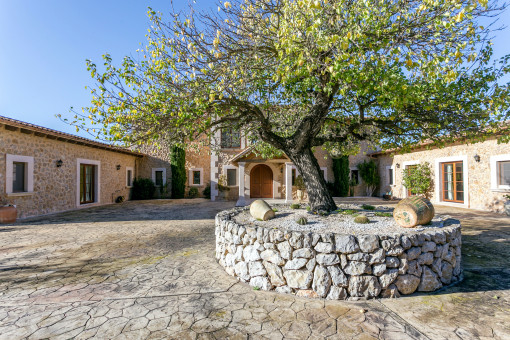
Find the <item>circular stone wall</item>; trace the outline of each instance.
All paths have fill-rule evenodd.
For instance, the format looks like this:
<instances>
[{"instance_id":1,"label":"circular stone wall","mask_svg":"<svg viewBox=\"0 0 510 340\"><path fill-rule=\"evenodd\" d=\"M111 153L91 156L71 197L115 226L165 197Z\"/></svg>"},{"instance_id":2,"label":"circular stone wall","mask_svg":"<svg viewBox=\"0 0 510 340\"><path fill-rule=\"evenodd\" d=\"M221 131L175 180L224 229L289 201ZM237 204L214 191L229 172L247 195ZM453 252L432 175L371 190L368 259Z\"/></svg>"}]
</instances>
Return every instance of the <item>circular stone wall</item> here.
<instances>
[{"instance_id":1,"label":"circular stone wall","mask_svg":"<svg viewBox=\"0 0 510 340\"><path fill-rule=\"evenodd\" d=\"M356 235L287 231L272 228L270 220L267 227L240 225L233 221L232 217L249 208L243 207L224 211L217 214L215 221L216 245L216 258L229 274L259 289L272 290L283 293L294 293L300 296L325 298L334 300L353 298L395 297L416 292L430 292L460 280L462 275L461 262L461 226L458 220L449 219L445 221L442 228L407 229L399 233L372 235Z\"/></svg>"}]
</instances>

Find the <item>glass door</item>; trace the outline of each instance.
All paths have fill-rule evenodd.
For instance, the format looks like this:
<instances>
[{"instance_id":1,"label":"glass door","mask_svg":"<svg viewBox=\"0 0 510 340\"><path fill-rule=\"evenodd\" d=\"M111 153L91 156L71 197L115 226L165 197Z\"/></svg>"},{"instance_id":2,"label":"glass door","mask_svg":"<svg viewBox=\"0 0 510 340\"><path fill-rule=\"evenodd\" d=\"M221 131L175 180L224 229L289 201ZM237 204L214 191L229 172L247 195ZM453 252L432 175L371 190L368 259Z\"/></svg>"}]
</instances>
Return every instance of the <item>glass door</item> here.
<instances>
[{"instance_id":1,"label":"glass door","mask_svg":"<svg viewBox=\"0 0 510 340\"><path fill-rule=\"evenodd\" d=\"M95 166L86 164L80 164L80 204L84 204L91 203L95 202Z\"/></svg>"},{"instance_id":2,"label":"glass door","mask_svg":"<svg viewBox=\"0 0 510 340\"><path fill-rule=\"evenodd\" d=\"M464 193L463 170L463 162L451 162L447 163L442 163L442 194L443 201L448 201L453 202L464 203Z\"/></svg>"}]
</instances>

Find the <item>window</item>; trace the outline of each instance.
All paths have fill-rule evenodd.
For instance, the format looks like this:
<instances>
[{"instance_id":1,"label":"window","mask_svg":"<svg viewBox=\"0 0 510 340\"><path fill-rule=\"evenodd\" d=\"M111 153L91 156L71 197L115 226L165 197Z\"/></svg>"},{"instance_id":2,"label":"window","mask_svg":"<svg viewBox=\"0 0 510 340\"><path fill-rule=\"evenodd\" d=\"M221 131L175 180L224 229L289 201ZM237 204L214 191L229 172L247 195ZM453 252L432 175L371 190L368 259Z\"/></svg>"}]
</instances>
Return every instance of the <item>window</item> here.
<instances>
[{"instance_id":1,"label":"window","mask_svg":"<svg viewBox=\"0 0 510 340\"><path fill-rule=\"evenodd\" d=\"M76 184L76 203L77 207L86 204L95 203L99 203L101 195L100 190L100 182L101 168L100 161L84 159L79 159L78 157L77 161Z\"/></svg>"},{"instance_id":2,"label":"window","mask_svg":"<svg viewBox=\"0 0 510 340\"><path fill-rule=\"evenodd\" d=\"M155 174L155 185L158 186L162 186L163 184L163 171L156 171Z\"/></svg>"},{"instance_id":3,"label":"window","mask_svg":"<svg viewBox=\"0 0 510 340\"><path fill-rule=\"evenodd\" d=\"M241 147L241 142L240 133L238 129L228 128L221 130L221 147L224 148L237 148Z\"/></svg>"},{"instance_id":4,"label":"window","mask_svg":"<svg viewBox=\"0 0 510 340\"><path fill-rule=\"evenodd\" d=\"M33 186L34 158L30 156L24 156L12 155L6 154L6 194L11 195L22 195L31 194L33 191Z\"/></svg>"},{"instance_id":5,"label":"window","mask_svg":"<svg viewBox=\"0 0 510 340\"><path fill-rule=\"evenodd\" d=\"M152 168L152 179L156 186L164 186L166 183L166 168Z\"/></svg>"},{"instance_id":6,"label":"window","mask_svg":"<svg viewBox=\"0 0 510 340\"><path fill-rule=\"evenodd\" d=\"M126 167L126 186L128 187L132 187L133 183L133 179L134 169L131 167Z\"/></svg>"},{"instance_id":7,"label":"window","mask_svg":"<svg viewBox=\"0 0 510 340\"><path fill-rule=\"evenodd\" d=\"M193 171L193 184L196 185L200 185L200 178L201 172L199 171Z\"/></svg>"},{"instance_id":8,"label":"window","mask_svg":"<svg viewBox=\"0 0 510 340\"><path fill-rule=\"evenodd\" d=\"M360 183L359 178L359 170L355 169L351 169L351 171L350 176L352 181L357 185Z\"/></svg>"},{"instance_id":9,"label":"window","mask_svg":"<svg viewBox=\"0 0 510 340\"><path fill-rule=\"evenodd\" d=\"M294 187L295 183L295 182L297 175L296 176L297 172L296 169L292 169L292 173L291 171L292 175L291 177L292 179L292 184Z\"/></svg>"},{"instance_id":10,"label":"window","mask_svg":"<svg viewBox=\"0 0 510 340\"><path fill-rule=\"evenodd\" d=\"M27 164L23 162L13 162L13 191L14 193L21 192L26 192L26 172Z\"/></svg>"},{"instance_id":11,"label":"window","mask_svg":"<svg viewBox=\"0 0 510 340\"><path fill-rule=\"evenodd\" d=\"M189 185L192 186L202 186L203 184L203 169L201 168L193 168L189 170L188 179L189 177Z\"/></svg>"},{"instance_id":12,"label":"window","mask_svg":"<svg viewBox=\"0 0 510 340\"><path fill-rule=\"evenodd\" d=\"M227 185L230 186L236 186L237 184L237 170L235 169L227 169Z\"/></svg>"},{"instance_id":13,"label":"window","mask_svg":"<svg viewBox=\"0 0 510 340\"><path fill-rule=\"evenodd\" d=\"M491 183L491 190L508 192L510 189L510 154L505 154L501 155L490 156Z\"/></svg>"},{"instance_id":14,"label":"window","mask_svg":"<svg viewBox=\"0 0 510 340\"><path fill-rule=\"evenodd\" d=\"M510 186L510 161L499 161L501 162L497 162L498 172L498 186Z\"/></svg>"},{"instance_id":15,"label":"window","mask_svg":"<svg viewBox=\"0 0 510 340\"><path fill-rule=\"evenodd\" d=\"M393 167L392 169L391 167L387 169L388 175L388 184L390 185L394 185L394 172Z\"/></svg>"}]
</instances>

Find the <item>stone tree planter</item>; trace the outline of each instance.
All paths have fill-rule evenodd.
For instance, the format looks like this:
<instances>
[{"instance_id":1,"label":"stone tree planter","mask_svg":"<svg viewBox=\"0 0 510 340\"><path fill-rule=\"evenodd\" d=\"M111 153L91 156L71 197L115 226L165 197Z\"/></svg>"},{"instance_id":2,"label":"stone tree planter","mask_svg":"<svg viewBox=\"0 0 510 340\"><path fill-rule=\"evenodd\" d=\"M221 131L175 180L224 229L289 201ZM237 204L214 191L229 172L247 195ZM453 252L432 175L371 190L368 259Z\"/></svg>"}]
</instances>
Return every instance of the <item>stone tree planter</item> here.
<instances>
[{"instance_id":1,"label":"stone tree planter","mask_svg":"<svg viewBox=\"0 0 510 340\"><path fill-rule=\"evenodd\" d=\"M294 294L302 296L335 300L384 297L397 297L417 292L432 292L462 279L461 254L461 227L459 221L451 219L445 220L439 227L401 228L401 232L395 233L364 234L321 233L310 231L302 232L279 229L276 225L278 218L252 225L244 225L236 222L236 216L249 208L245 207L220 212L216 217L216 258L229 275L260 289ZM283 207L276 206L280 212Z\"/></svg>"}]
</instances>

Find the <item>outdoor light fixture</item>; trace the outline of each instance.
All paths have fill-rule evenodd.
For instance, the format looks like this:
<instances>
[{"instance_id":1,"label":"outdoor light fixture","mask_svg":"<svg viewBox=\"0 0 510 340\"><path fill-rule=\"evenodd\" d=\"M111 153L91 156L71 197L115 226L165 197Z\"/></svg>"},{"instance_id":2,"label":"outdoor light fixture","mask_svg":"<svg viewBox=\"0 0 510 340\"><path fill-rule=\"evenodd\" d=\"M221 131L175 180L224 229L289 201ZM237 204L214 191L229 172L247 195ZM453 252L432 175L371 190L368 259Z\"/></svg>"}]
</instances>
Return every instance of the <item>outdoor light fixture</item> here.
<instances>
[{"instance_id":1,"label":"outdoor light fixture","mask_svg":"<svg viewBox=\"0 0 510 340\"><path fill-rule=\"evenodd\" d=\"M59 169L63 164L63 161L60 159L56 161L56 165Z\"/></svg>"},{"instance_id":2,"label":"outdoor light fixture","mask_svg":"<svg viewBox=\"0 0 510 340\"><path fill-rule=\"evenodd\" d=\"M399 168L400 168L400 164L398 163L396 163L396 167Z\"/></svg>"},{"instance_id":3,"label":"outdoor light fixture","mask_svg":"<svg viewBox=\"0 0 510 340\"><path fill-rule=\"evenodd\" d=\"M118 170L122 169L121 168L121 165L117 165L116 168Z\"/></svg>"},{"instance_id":4,"label":"outdoor light fixture","mask_svg":"<svg viewBox=\"0 0 510 340\"><path fill-rule=\"evenodd\" d=\"M474 159L476 162L480 162L480 156L477 154L475 154Z\"/></svg>"}]
</instances>

